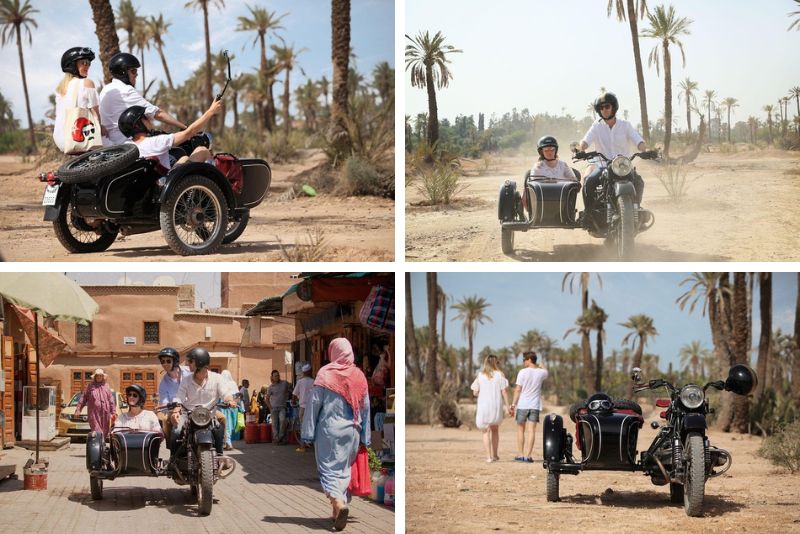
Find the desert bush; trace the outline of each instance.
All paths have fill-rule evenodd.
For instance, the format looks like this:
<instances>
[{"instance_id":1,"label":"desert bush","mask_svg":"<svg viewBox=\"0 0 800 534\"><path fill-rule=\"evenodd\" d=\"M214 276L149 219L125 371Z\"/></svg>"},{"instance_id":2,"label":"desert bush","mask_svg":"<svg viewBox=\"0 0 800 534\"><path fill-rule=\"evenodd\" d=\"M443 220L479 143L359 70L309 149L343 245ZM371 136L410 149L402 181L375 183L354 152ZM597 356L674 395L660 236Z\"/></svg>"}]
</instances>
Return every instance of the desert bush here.
<instances>
[{"instance_id":1,"label":"desert bush","mask_svg":"<svg viewBox=\"0 0 800 534\"><path fill-rule=\"evenodd\" d=\"M757 452L758 455L769 460L773 464L787 469L792 473L800 471L800 420L797 420L792 423L785 426L780 431L764 440L764 442Z\"/></svg>"},{"instance_id":2,"label":"desert bush","mask_svg":"<svg viewBox=\"0 0 800 534\"><path fill-rule=\"evenodd\" d=\"M466 185L460 183L460 176L458 172L450 166L440 164L428 170L423 170L419 175L419 183L417 187L429 203L433 205L445 204L446 205L450 203L453 197L465 189Z\"/></svg>"},{"instance_id":3,"label":"desert bush","mask_svg":"<svg viewBox=\"0 0 800 534\"><path fill-rule=\"evenodd\" d=\"M27 131L18 129L16 130L11 130L0 133L0 153L23 153L28 143ZM51 139L50 145L55 146Z\"/></svg>"},{"instance_id":4,"label":"desert bush","mask_svg":"<svg viewBox=\"0 0 800 534\"><path fill-rule=\"evenodd\" d=\"M285 136L282 132L270 134L263 144L262 155L266 157L269 161L285 161L289 160L295 156L296 151L295 147L291 144L290 139Z\"/></svg>"},{"instance_id":5,"label":"desert bush","mask_svg":"<svg viewBox=\"0 0 800 534\"><path fill-rule=\"evenodd\" d=\"M421 384L414 383L408 381L406 387L406 396L405 415L406 423L413 424L430 424L428 409L433 403L433 397L425 391Z\"/></svg>"},{"instance_id":6,"label":"desert bush","mask_svg":"<svg viewBox=\"0 0 800 534\"><path fill-rule=\"evenodd\" d=\"M394 198L394 175L389 173L380 173L374 165L357 155L354 155L347 159L339 176L339 191L349 195L373 195Z\"/></svg>"},{"instance_id":7,"label":"desert bush","mask_svg":"<svg viewBox=\"0 0 800 534\"><path fill-rule=\"evenodd\" d=\"M676 164L668 164L659 168L656 172L656 176L666 191L671 201L678 203L686 196L690 183L687 178L688 174L688 169L686 165L680 163Z\"/></svg>"},{"instance_id":8,"label":"desert bush","mask_svg":"<svg viewBox=\"0 0 800 534\"><path fill-rule=\"evenodd\" d=\"M315 227L307 231L304 243L297 239L294 246L285 246L281 241L279 237L277 239L283 261L292 262L312 262L323 261L328 251L328 242L321 227Z\"/></svg>"}]
</instances>

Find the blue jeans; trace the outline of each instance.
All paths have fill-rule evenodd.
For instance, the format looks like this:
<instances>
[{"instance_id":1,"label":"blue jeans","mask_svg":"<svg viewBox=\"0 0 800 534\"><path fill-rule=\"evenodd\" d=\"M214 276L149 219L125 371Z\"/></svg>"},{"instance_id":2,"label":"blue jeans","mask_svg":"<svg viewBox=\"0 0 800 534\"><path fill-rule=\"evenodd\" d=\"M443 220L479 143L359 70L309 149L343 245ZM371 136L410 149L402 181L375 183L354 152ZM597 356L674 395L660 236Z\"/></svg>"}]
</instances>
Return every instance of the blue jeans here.
<instances>
[{"instance_id":1,"label":"blue jeans","mask_svg":"<svg viewBox=\"0 0 800 534\"><path fill-rule=\"evenodd\" d=\"M279 443L285 439L286 417L286 405L278 407L273 407L271 411L271 419L273 443Z\"/></svg>"}]
</instances>

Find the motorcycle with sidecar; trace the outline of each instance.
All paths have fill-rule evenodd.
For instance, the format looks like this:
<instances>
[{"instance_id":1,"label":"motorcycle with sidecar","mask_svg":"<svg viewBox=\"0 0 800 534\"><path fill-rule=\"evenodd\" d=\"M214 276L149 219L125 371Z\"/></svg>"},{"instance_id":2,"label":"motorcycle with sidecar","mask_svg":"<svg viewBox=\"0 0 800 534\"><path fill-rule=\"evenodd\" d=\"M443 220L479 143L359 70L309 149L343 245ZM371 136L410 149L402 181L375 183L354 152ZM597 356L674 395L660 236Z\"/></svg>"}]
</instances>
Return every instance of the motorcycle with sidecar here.
<instances>
[{"instance_id":1,"label":"motorcycle with sidecar","mask_svg":"<svg viewBox=\"0 0 800 534\"><path fill-rule=\"evenodd\" d=\"M90 489L93 500L102 500L104 482L121 477L142 476L167 476L180 485L189 485L192 497L196 497L200 515L207 515L211 512L214 483L232 472L221 473L220 460L216 453L212 431L218 422L213 411L201 406L189 408L177 403L167 405L168 411L177 406L188 420L182 428L169 461L159 458L159 451L165 436L160 432L147 432L116 426L108 436L98 432L91 432L87 438L86 449L86 466L90 476ZM232 468L236 464L229 458Z\"/></svg>"},{"instance_id":2,"label":"motorcycle with sidecar","mask_svg":"<svg viewBox=\"0 0 800 534\"><path fill-rule=\"evenodd\" d=\"M631 162L637 157L644 159L654 159L658 157L658 151L648 151L635 154L630 158L618 156L610 160L598 152L576 152L572 160L598 160L604 165L595 194L595 206L591 213L584 212L582 217L577 217L576 200L581 189L579 172L575 169L576 180L536 176L527 171L524 177L522 194L517 189L517 182L507 179L500 188L498 203L498 217L501 228L501 246L504 254L514 254L514 233L544 228L584 229L594 237L605 238L607 245L614 246L618 259L629 259L633 252L635 235L653 227L654 215L647 210L638 208L633 181L634 168Z\"/></svg>"},{"instance_id":3,"label":"motorcycle with sidecar","mask_svg":"<svg viewBox=\"0 0 800 534\"><path fill-rule=\"evenodd\" d=\"M732 455L727 451L712 445L706 433L707 428L706 415L713 412L705 392L710 388L728 391L741 395L748 395L757 385L757 374L746 365L738 364L731 367L726 380L709 382L704 387L691 383L678 388L665 379L653 379L643 384L640 369L634 368L632 374L636 392L666 388L670 399L657 399L656 406L665 409L659 414L665 423L651 422L651 428L659 430L649 447L637 457L637 439L644 422L641 407L635 402L622 399L613 399L604 393L595 393L587 401L575 404L570 409L570 418L575 424L575 438L566 430L562 416L552 414L545 416L543 428L543 468L547 470L546 483L546 496L548 501L559 501L560 475L577 475L581 472L595 470L642 471L654 485L670 485L670 503L683 503L686 514L692 516L702 516L706 481L727 472L732 464ZM581 459L573 457L573 442L577 444Z\"/></svg>"}]
</instances>

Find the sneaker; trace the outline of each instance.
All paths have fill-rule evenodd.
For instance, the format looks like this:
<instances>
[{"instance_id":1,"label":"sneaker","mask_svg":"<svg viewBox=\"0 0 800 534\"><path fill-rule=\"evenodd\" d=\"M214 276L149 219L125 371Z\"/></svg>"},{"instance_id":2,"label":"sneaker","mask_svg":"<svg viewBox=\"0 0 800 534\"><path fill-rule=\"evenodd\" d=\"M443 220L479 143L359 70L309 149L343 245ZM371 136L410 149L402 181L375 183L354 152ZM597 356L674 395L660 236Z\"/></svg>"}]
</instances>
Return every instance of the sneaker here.
<instances>
[{"instance_id":1,"label":"sneaker","mask_svg":"<svg viewBox=\"0 0 800 534\"><path fill-rule=\"evenodd\" d=\"M534 463L534 459L532 457L528 457L523 460L523 461L527 463Z\"/></svg>"}]
</instances>

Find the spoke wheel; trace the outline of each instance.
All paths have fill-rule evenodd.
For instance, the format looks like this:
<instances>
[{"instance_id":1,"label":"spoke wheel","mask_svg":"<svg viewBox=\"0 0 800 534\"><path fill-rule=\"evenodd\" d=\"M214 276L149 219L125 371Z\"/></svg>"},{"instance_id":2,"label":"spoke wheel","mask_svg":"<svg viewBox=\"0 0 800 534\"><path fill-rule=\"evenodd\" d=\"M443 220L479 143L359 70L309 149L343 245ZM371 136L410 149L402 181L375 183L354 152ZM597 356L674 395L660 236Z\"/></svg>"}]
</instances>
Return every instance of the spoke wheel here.
<instances>
[{"instance_id":1,"label":"spoke wheel","mask_svg":"<svg viewBox=\"0 0 800 534\"><path fill-rule=\"evenodd\" d=\"M57 217L53 222L53 227L57 238L67 251L74 253L85 253L100 252L109 248L117 238L117 231L110 232L99 222L91 224L77 214L70 198L70 191L65 191L65 197L62 201Z\"/></svg>"},{"instance_id":2,"label":"spoke wheel","mask_svg":"<svg viewBox=\"0 0 800 534\"><path fill-rule=\"evenodd\" d=\"M215 252L223 242L228 225L228 204L220 188L209 178L202 176L190 176L181 181L174 190L170 191L165 202L161 206L160 220L162 231L168 244L173 251L181 255L192 255L209 254Z\"/></svg>"},{"instance_id":3,"label":"spoke wheel","mask_svg":"<svg viewBox=\"0 0 800 534\"><path fill-rule=\"evenodd\" d=\"M240 237L246 228L250 217L248 210L238 221L232 220L232 219L228 221L228 225L225 234L222 244L228 244L233 242Z\"/></svg>"}]
</instances>

